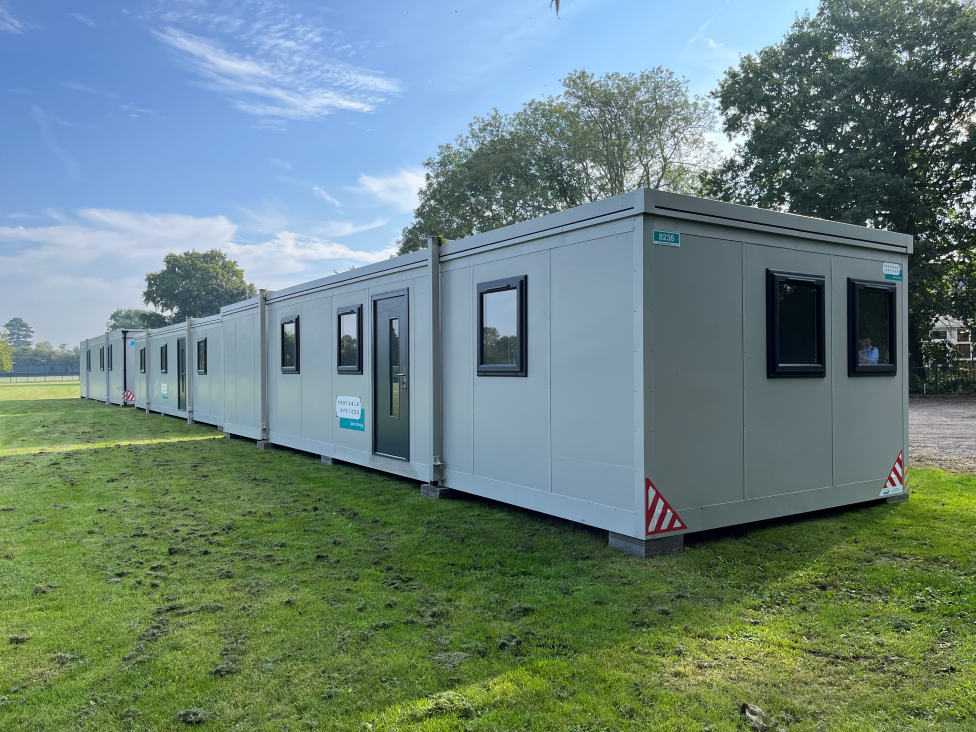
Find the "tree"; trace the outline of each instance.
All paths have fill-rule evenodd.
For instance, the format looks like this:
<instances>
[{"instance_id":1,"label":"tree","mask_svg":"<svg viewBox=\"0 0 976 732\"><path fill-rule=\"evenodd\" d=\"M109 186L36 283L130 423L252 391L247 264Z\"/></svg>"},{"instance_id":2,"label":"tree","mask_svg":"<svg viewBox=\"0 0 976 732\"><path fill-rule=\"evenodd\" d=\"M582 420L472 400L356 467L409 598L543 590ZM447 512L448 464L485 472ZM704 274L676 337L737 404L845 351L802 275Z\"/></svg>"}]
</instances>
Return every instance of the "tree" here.
<instances>
[{"instance_id":1,"label":"tree","mask_svg":"<svg viewBox=\"0 0 976 732\"><path fill-rule=\"evenodd\" d=\"M138 330L163 327L168 323L166 317L160 313L152 311L134 308L119 308L112 312L106 326L107 331L125 329Z\"/></svg>"},{"instance_id":2,"label":"tree","mask_svg":"<svg viewBox=\"0 0 976 732\"><path fill-rule=\"evenodd\" d=\"M0 372L11 372L13 369L13 355L14 349L9 342L9 334L5 331L0 334Z\"/></svg>"},{"instance_id":3,"label":"tree","mask_svg":"<svg viewBox=\"0 0 976 732\"><path fill-rule=\"evenodd\" d=\"M822 0L815 16L800 16L782 42L745 57L726 73L715 93L729 138L742 138L734 156L704 180L704 193L726 200L911 234L916 248L910 259L909 346L914 364L921 361L921 342L936 315L954 315L971 323L976 315L976 277L973 197L976 175L976 12L972 4L948 0Z\"/></svg>"},{"instance_id":4,"label":"tree","mask_svg":"<svg viewBox=\"0 0 976 732\"><path fill-rule=\"evenodd\" d=\"M7 331L9 344L14 347L31 347L34 330L26 321L19 317L13 317L2 327Z\"/></svg>"},{"instance_id":5,"label":"tree","mask_svg":"<svg viewBox=\"0 0 976 732\"><path fill-rule=\"evenodd\" d=\"M563 79L563 94L531 101L509 116L496 111L473 120L466 135L438 148L437 156L427 160L425 182L412 224L403 230L399 243L399 254L424 248L428 237L439 236L455 239L539 216L644 186L687 192L695 188L699 173L714 163L714 149L705 136L715 125L713 107L704 99L689 96L687 83L661 67L634 74L613 73L598 77L583 70L573 72Z\"/></svg>"},{"instance_id":6,"label":"tree","mask_svg":"<svg viewBox=\"0 0 976 732\"><path fill-rule=\"evenodd\" d=\"M188 317L203 317L219 313L220 307L253 297L257 294L254 285L245 282L243 270L218 249L205 252L190 251L179 254L166 254L163 269L146 275L146 288L143 294L144 302L160 311L172 313L167 319L170 323L182 322Z\"/></svg>"}]
</instances>

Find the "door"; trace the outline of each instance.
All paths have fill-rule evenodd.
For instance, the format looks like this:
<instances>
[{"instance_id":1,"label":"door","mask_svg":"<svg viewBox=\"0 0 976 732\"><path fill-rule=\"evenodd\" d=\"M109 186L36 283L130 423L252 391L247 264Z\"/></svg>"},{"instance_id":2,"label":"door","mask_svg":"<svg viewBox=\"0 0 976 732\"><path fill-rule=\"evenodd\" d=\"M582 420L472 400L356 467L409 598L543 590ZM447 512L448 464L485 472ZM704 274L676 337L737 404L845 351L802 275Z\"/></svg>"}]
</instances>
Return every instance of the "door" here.
<instances>
[{"instance_id":1,"label":"door","mask_svg":"<svg viewBox=\"0 0 976 732\"><path fill-rule=\"evenodd\" d=\"M395 295L385 295L374 298L374 398L373 403L374 421L374 451L379 454L409 461L409 413L408 348L409 337L407 292L401 291Z\"/></svg>"},{"instance_id":2,"label":"door","mask_svg":"<svg viewBox=\"0 0 976 732\"><path fill-rule=\"evenodd\" d=\"M184 337L177 340L177 365L178 387L178 411L186 411L186 342Z\"/></svg>"}]
</instances>

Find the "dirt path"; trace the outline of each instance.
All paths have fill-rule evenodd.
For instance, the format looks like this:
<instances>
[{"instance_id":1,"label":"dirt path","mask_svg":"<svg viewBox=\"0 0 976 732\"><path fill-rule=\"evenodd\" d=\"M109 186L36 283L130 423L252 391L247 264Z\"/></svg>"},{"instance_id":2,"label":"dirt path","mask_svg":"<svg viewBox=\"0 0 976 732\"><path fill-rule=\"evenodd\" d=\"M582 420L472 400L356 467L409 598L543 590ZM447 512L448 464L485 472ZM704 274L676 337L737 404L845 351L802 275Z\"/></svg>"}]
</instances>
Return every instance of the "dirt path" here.
<instances>
[{"instance_id":1,"label":"dirt path","mask_svg":"<svg viewBox=\"0 0 976 732\"><path fill-rule=\"evenodd\" d=\"M913 465L936 467L959 471L976 472L976 399L964 398L911 397L909 418L910 436L910 461Z\"/></svg>"}]
</instances>

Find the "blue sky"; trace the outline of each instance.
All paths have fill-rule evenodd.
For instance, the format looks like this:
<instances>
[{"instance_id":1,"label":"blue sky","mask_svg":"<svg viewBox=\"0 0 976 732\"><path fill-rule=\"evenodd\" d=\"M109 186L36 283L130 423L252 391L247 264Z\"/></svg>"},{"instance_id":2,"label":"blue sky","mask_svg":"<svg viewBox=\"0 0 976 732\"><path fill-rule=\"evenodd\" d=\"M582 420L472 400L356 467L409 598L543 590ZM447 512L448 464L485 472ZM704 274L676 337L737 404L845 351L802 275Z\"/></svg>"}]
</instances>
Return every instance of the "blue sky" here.
<instances>
[{"instance_id":1,"label":"blue sky","mask_svg":"<svg viewBox=\"0 0 976 732\"><path fill-rule=\"evenodd\" d=\"M573 69L629 72L662 65L687 78L693 92L706 95L738 56L779 40L798 14L816 6L795 0L686 0L678 4L627 0L563 0L560 20L544 0L315 2L302 0L147 0L143 2L0 0L0 322L18 314L36 327L38 339L72 343L100 332L114 307L140 307L144 273L160 268L165 252L219 247L242 264L249 282L273 289L388 257L399 230L410 221L424 160L465 129L472 117L492 110L514 111L531 98L559 92L559 79Z\"/></svg>"}]
</instances>

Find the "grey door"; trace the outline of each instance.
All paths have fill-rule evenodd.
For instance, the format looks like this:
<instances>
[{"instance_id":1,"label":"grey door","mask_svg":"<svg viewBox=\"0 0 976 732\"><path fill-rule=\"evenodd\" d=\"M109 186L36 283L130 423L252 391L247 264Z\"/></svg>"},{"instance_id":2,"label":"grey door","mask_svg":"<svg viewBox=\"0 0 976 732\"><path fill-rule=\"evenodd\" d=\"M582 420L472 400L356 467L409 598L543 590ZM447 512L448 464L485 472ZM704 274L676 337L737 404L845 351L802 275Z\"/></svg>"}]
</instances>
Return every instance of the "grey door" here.
<instances>
[{"instance_id":1,"label":"grey door","mask_svg":"<svg viewBox=\"0 0 976 732\"><path fill-rule=\"evenodd\" d=\"M376 453L405 460L409 460L409 411L408 346L409 338L407 293L402 291L398 295L374 297L374 407L374 449Z\"/></svg>"},{"instance_id":2,"label":"grey door","mask_svg":"<svg viewBox=\"0 0 976 732\"><path fill-rule=\"evenodd\" d=\"M178 410L182 411L186 411L186 342L184 338L177 339L177 365L178 387Z\"/></svg>"}]
</instances>

